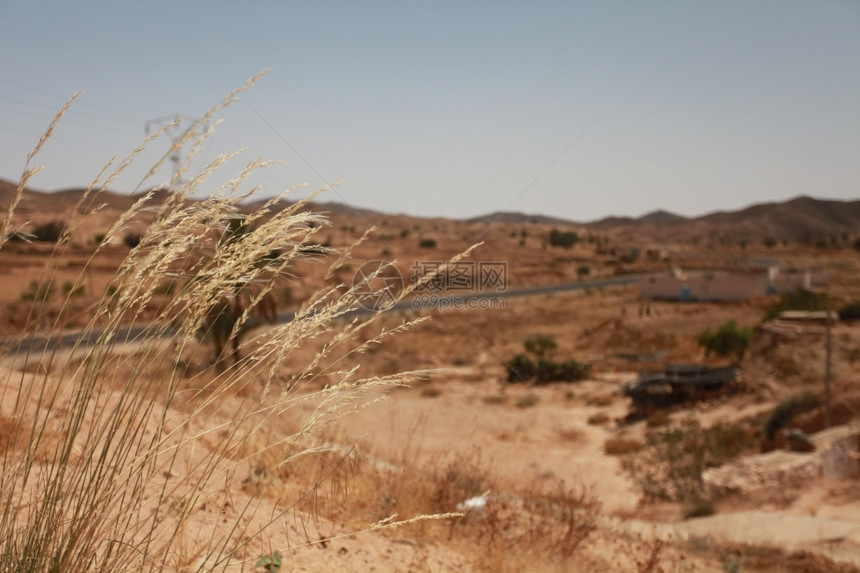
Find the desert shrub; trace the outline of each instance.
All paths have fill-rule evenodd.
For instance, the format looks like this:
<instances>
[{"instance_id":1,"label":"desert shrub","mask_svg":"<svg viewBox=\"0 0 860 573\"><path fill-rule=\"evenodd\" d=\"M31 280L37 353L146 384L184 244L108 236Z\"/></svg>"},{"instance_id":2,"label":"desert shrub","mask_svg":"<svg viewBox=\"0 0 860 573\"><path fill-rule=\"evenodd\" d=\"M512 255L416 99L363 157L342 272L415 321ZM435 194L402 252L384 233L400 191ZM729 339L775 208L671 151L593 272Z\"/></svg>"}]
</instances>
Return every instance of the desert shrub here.
<instances>
[{"instance_id":1,"label":"desert shrub","mask_svg":"<svg viewBox=\"0 0 860 573\"><path fill-rule=\"evenodd\" d=\"M820 406L820 399L816 394L810 391L807 391L802 394L792 396L784 400L775 406L765 421L764 426L764 434L769 440L773 440L779 430L787 426L791 421L795 415L810 411Z\"/></svg>"},{"instance_id":2,"label":"desert shrub","mask_svg":"<svg viewBox=\"0 0 860 573\"><path fill-rule=\"evenodd\" d=\"M558 362L545 358L547 353L557 348L556 340L546 336L536 336L525 339L523 343L525 350L535 356L534 360L528 356L521 354L515 355L506 365L508 373L508 382L514 383L519 382L542 384L554 382L570 382L585 379L590 375L591 369L590 365L580 363L574 359Z\"/></svg>"},{"instance_id":3,"label":"desert shrub","mask_svg":"<svg viewBox=\"0 0 860 573\"><path fill-rule=\"evenodd\" d=\"M860 320L860 301L853 301L840 308L838 312L840 321L853 321Z\"/></svg>"},{"instance_id":4,"label":"desert shrub","mask_svg":"<svg viewBox=\"0 0 860 573\"><path fill-rule=\"evenodd\" d=\"M623 455L637 452L641 450L644 444L641 441L631 438L618 436L607 439L604 445L604 450L607 455Z\"/></svg>"},{"instance_id":5,"label":"desert shrub","mask_svg":"<svg viewBox=\"0 0 860 573\"><path fill-rule=\"evenodd\" d=\"M541 383L572 381L583 380L589 376L591 369L589 365L581 363L574 359L570 359L560 362L555 362L544 359L539 359L537 365L536 382Z\"/></svg>"},{"instance_id":6,"label":"desert shrub","mask_svg":"<svg viewBox=\"0 0 860 573\"><path fill-rule=\"evenodd\" d=\"M828 309L828 297L827 293L821 292L815 292L803 289L780 295L780 300L768 310L763 320L767 321L778 317L781 312L797 310L800 311L822 311Z\"/></svg>"},{"instance_id":7,"label":"desert shrub","mask_svg":"<svg viewBox=\"0 0 860 573\"><path fill-rule=\"evenodd\" d=\"M62 286L62 290L64 295L68 298L74 298L83 297L85 294L85 287L80 284L76 286L72 281L65 281Z\"/></svg>"},{"instance_id":8,"label":"desert shrub","mask_svg":"<svg viewBox=\"0 0 860 573\"><path fill-rule=\"evenodd\" d=\"M33 229L32 233L34 240L42 242L57 242L62 236L66 228L66 223L59 221L51 221L37 226Z\"/></svg>"},{"instance_id":9,"label":"desert shrub","mask_svg":"<svg viewBox=\"0 0 860 573\"><path fill-rule=\"evenodd\" d=\"M425 522L426 538L433 538L433 532L470 549L462 555L471 561L466 568L483 571L533 571L536 560L551 562L564 570L572 570L579 550L597 528L600 519L601 503L590 489L557 482L554 487L505 491L502 485L493 481L478 452L456 453L450 461L434 461L420 467L409 461L403 462L399 468L376 474L360 476L358 487L366 488L373 499L369 509L374 517L395 512L409 514L458 510L466 514L462 517L444 522ZM470 507L464 506L462 502L480 497L485 503Z\"/></svg>"},{"instance_id":10,"label":"desert shrub","mask_svg":"<svg viewBox=\"0 0 860 573\"><path fill-rule=\"evenodd\" d=\"M419 247L425 249L431 249L436 248L437 244L436 240L434 239L422 239L419 243Z\"/></svg>"},{"instance_id":11,"label":"desert shrub","mask_svg":"<svg viewBox=\"0 0 860 573\"><path fill-rule=\"evenodd\" d=\"M541 335L538 336L527 338L523 343L525 350L539 358L543 358L546 354L549 351L557 349L557 344L553 338Z\"/></svg>"},{"instance_id":12,"label":"desert shrub","mask_svg":"<svg viewBox=\"0 0 860 573\"><path fill-rule=\"evenodd\" d=\"M553 361L543 358L533 360L527 356L520 354L511 359L506 365L508 372L508 382L514 383L521 382L540 384L546 384L554 382L572 382L585 379L590 375L591 369L590 365L580 363L574 359L558 362Z\"/></svg>"},{"instance_id":13,"label":"desert shrub","mask_svg":"<svg viewBox=\"0 0 860 573\"><path fill-rule=\"evenodd\" d=\"M521 354L517 354L507 363L508 378L508 382L514 383L521 382L527 382L535 377L537 369L536 364L528 357Z\"/></svg>"},{"instance_id":14,"label":"desert shrub","mask_svg":"<svg viewBox=\"0 0 860 573\"><path fill-rule=\"evenodd\" d=\"M679 501L689 503L705 499L702 473L706 469L724 464L744 452L755 448L755 440L748 432L739 427L721 424L705 429L696 420L685 420L680 426L652 433L648 437L645 447L636 455L627 457L622 462L622 466L639 488L646 500Z\"/></svg>"},{"instance_id":15,"label":"desert shrub","mask_svg":"<svg viewBox=\"0 0 860 573\"><path fill-rule=\"evenodd\" d=\"M123 235L123 242L126 246L130 248L134 248L138 246L141 242L142 238L139 233L130 232Z\"/></svg>"},{"instance_id":16,"label":"desert shrub","mask_svg":"<svg viewBox=\"0 0 860 573\"><path fill-rule=\"evenodd\" d=\"M729 320L713 332L709 327L698 336L698 344L705 349L706 356L712 353L722 357L732 358L738 361L742 360L749 346L752 336L752 329L739 327L734 320Z\"/></svg>"},{"instance_id":17,"label":"desert shrub","mask_svg":"<svg viewBox=\"0 0 860 573\"><path fill-rule=\"evenodd\" d=\"M35 279L31 280L27 289L20 296L21 300L25 302L32 302L43 303L53 298L55 290L53 284L53 279L49 279L40 281Z\"/></svg>"},{"instance_id":18,"label":"desert shrub","mask_svg":"<svg viewBox=\"0 0 860 573\"><path fill-rule=\"evenodd\" d=\"M551 246L557 246L565 248L571 248L578 242L579 238L575 232L569 231L560 231L556 229L552 229L549 234L549 242Z\"/></svg>"},{"instance_id":19,"label":"desert shrub","mask_svg":"<svg viewBox=\"0 0 860 573\"><path fill-rule=\"evenodd\" d=\"M525 396L516 402L516 407L523 409L533 407L539 403L539 399L535 394L530 394Z\"/></svg>"},{"instance_id":20,"label":"desert shrub","mask_svg":"<svg viewBox=\"0 0 860 573\"><path fill-rule=\"evenodd\" d=\"M671 418L667 412L663 410L658 410L649 415L646 421L647 428L656 428L661 427L667 425L671 422Z\"/></svg>"},{"instance_id":21,"label":"desert shrub","mask_svg":"<svg viewBox=\"0 0 860 573\"><path fill-rule=\"evenodd\" d=\"M601 425L605 424L609 422L609 416L604 412L599 412L592 415L586 420L589 425Z\"/></svg>"}]
</instances>

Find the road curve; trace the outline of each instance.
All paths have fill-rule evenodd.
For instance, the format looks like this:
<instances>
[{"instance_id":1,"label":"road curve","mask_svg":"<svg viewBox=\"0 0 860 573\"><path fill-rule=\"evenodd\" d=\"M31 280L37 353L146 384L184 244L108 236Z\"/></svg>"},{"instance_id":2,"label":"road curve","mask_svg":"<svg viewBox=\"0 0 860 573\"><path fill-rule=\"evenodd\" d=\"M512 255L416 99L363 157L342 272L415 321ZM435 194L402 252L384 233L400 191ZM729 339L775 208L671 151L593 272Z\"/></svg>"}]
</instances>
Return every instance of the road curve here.
<instances>
[{"instance_id":1,"label":"road curve","mask_svg":"<svg viewBox=\"0 0 860 573\"><path fill-rule=\"evenodd\" d=\"M382 312L388 312L424 308L432 310L458 307L481 308L475 304L484 300L529 297L589 289L634 284L647 275L643 274L633 274L582 281L527 287L497 292L471 292L455 294L433 294L432 305L415 304L423 295L402 300ZM52 334L35 334L25 337L0 338L0 352L7 354L26 354L39 355L46 351L62 348L93 346L103 334L103 329L88 332L68 331ZM116 334L115 341L121 343L139 341L144 334L154 327L150 324L122 327ZM372 314L378 310L358 307L342 315L349 318ZM278 314L278 324L292 321L296 315L293 311ZM162 334L173 332L169 329L162 329Z\"/></svg>"}]
</instances>

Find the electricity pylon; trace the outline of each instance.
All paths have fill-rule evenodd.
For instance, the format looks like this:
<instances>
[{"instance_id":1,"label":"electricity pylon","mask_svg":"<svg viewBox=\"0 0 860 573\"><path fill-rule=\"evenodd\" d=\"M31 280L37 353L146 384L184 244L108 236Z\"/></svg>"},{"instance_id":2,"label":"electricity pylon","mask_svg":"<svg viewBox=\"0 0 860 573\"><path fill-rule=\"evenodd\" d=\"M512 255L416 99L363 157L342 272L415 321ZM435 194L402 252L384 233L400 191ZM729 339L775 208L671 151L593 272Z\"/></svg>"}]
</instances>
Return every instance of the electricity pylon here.
<instances>
[{"instance_id":1,"label":"electricity pylon","mask_svg":"<svg viewBox=\"0 0 860 573\"><path fill-rule=\"evenodd\" d=\"M168 130L168 134L171 139L173 150L169 158L173 166L173 176L170 180L181 186L180 176L182 159L181 152L181 145L176 144L182 141L190 131L200 127L201 119L174 114L146 121L145 126L146 137L150 135L154 128L159 129L174 122L177 122L175 127ZM184 124L188 124L186 128L182 129Z\"/></svg>"}]
</instances>

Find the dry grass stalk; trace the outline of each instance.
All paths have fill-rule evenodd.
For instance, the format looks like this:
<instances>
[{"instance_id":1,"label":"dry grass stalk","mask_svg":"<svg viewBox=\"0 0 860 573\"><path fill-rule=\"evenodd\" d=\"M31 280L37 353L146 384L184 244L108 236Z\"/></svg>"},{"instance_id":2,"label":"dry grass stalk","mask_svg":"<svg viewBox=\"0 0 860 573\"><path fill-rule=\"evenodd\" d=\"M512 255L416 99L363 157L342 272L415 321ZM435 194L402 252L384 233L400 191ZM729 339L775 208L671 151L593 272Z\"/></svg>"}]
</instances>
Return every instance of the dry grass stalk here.
<instances>
[{"instance_id":1,"label":"dry grass stalk","mask_svg":"<svg viewBox=\"0 0 860 573\"><path fill-rule=\"evenodd\" d=\"M245 358L224 372L203 371L186 378L185 363L199 351L196 337L220 300L246 291L248 303L228 334L234 341L286 269L307 255L305 247L326 220L303 210L306 200L276 211L277 197L252 214L243 216L240 203L260 190L241 191L250 176L269 164L255 160L212 196L195 202L187 201L213 173L225 168L238 154L219 157L179 186L190 165L187 161L170 185L174 192L158 209L153 223L119 268L116 279L69 352L60 353L56 344L38 345L25 335L15 350L22 372L7 370L3 394L0 489L4 511L0 519L0 568L7 570L95 570L130 571L176 569L220 570L247 561L247 553L296 502L280 504L274 513L264 513L260 487L238 495L229 486L251 461L266 460L261 477L317 450L308 438L361 404L369 390L404 383L422 372L361 379L353 369L338 369L338 356L361 351L387 336L409 328L410 322L362 343L355 336L379 315L337 321L356 305L355 289L325 291L296 313L295 319L247 340L241 347ZM256 81L256 77L211 110L147 174L141 186L178 147L189 145L194 155L209 136L214 115ZM98 210L98 196L164 129L146 140L110 173L102 186L98 182L114 164L113 159L80 200ZM321 335L330 339L308 365L286 378L282 370L294 347ZM96 254L148 207L154 189L118 218L82 269L79 285ZM307 403L315 407L293 432L269 441L257 439L286 414ZM161 282L181 279L182 285L151 322L140 318ZM366 528L371 532L449 515L423 515L396 521L392 515ZM220 503L231 524L225 529L219 519L201 522L198 512L210 503ZM228 229L239 216L254 229L232 242L211 229ZM44 301L36 301L29 322L43 324ZM18 200L35 170L28 164L18 186ZM71 101L54 120L31 157L38 153ZM50 328L57 335L68 307L65 303ZM35 375L22 373L40 361L52 366ZM80 227L88 212L80 208L68 229ZM0 246L8 234L16 198L4 223ZM323 373L329 382L321 391L314 383ZM61 256L68 234L57 243L56 256ZM122 351L133 342L134 352Z\"/></svg>"}]
</instances>

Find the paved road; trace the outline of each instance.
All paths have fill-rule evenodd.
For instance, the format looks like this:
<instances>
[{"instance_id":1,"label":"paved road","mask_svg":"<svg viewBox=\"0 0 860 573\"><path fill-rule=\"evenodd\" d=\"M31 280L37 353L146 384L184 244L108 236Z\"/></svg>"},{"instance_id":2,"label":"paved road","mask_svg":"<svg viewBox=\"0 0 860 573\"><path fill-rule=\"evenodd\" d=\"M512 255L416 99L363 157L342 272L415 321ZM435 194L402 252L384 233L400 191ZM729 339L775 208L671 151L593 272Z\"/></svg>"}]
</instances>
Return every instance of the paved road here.
<instances>
[{"instance_id":1,"label":"paved road","mask_svg":"<svg viewBox=\"0 0 860 573\"><path fill-rule=\"evenodd\" d=\"M624 275L590 280L538 286L495 292L421 295L400 301L385 312L414 309L441 310L452 308L486 308L481 301L537 296L580 290L635 284L645 275ZM70 331L51 335L35 334L27 338L0 338L0 352L11 354L22 354L27 353L38 355L50 349L79 347L94 345L103 333L100 329L92 332ZM116 337L117 342L131 342L139 340L148 331L152 331L152 325L139 325L120 329ZM373 309L358 307L344 315L350 318L374 313ZM285 323L293 320L295 314L291 312L278 314L278 323Z\"/></svg>"}]
</instances>

